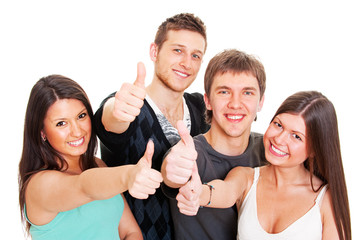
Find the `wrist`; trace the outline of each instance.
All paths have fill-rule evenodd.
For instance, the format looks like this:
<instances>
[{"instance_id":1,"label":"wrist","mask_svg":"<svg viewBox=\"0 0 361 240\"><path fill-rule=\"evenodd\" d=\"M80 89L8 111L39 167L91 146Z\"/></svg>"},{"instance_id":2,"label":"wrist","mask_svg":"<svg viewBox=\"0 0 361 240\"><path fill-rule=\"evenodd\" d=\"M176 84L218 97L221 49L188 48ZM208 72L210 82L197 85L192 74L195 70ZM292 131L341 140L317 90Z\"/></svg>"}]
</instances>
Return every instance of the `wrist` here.
<instances>
[{"instance_id":1,"label":"wrist","mask_svg":"<svg viewBox=\"0 0 361 240\"><path fill-rule=\"evenodd\" d=\"M202 195L205 196L201 199L206 201L202 201L201 206L201 207L205 207L210 205L211 204L213 191L216 188L212 187L214 186L207 183L205 183L204 182L203 187ZM207 191L204 191L206 189L208 190L208 195L207 192ZM206 193L204 195L203 194L203 193L204 192Z\"/></svg>"}]
</instances>

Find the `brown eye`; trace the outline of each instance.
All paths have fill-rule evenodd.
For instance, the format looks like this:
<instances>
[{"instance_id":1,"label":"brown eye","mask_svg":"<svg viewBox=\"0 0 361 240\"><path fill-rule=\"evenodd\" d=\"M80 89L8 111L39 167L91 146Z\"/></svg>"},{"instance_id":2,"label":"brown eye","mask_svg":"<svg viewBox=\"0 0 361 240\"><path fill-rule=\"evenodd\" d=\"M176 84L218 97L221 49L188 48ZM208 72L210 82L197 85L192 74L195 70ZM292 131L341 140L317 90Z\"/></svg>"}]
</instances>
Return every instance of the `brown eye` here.
<instances>
[{"instance_id":1,"label":"brown eye","mask_svg":"<svg viewBox=\"0 0 361 240\"><path fill-rule=\"evenodd\" d=\"M56 126L58 127L66 125L67 124L63 121L61 121L57 123Z\"/></svg>"},{"instance_id":2,"label":"brown eye","mask_svg":"<svg viewBox=\"0 0 361 240\"><path fill-rule=\"evenodd\" d=\"M78 118L81 119L85 118L87 115L87 113L83 113L81 114L80 114Z\"/></svg>"}]
</instances>

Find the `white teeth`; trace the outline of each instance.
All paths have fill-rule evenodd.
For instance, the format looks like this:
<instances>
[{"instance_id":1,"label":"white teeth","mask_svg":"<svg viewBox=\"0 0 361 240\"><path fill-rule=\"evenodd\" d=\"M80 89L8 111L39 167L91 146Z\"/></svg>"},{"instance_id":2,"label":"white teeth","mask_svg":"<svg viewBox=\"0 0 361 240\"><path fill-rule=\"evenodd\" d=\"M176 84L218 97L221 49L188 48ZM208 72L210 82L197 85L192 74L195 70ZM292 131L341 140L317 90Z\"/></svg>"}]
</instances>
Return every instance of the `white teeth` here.
<instances>
[{"instance_id":1,"label":"white teeth","mask_svg":"<svg viewBox=\"0 0 361 240\"><path fill-rule=\"evenodd\" d=\"M239 116L233 115L235 116L227 116L227 118L234 120L238 120L243 118L243 116Z\"/></svg>"},{"instance_id":2,"label":"white teeth","mask_svg":"<svg viewBox=\"0 0 361 240\"><path fill-rule=\"evenodd\" d=\"M176 71L175 71L177 74L183 77L187 77L189 75Z\"/></svg>"},{"instance_id":3,"label":"white teeth","mask_svg":"<svg viewBox=\"0 0 361 240\"><path fill-rule=\"evenodd\" d=\"M81 145L84 141L84 137L76 141L68 142L68 144L73 146L77 146Z\"/></svg>"},{"instance_id":4,"label":"white teeth","mask_svg":"<svg viewBox=\"0 0 361 240\"><path fill-rule=\"evenodd\" d=\"M281 155L285 155L288 153L283 152L278 149L276 149L272 144L271 146L272 150L276 152L277 154Z\"/></svg>"}]
</instances>

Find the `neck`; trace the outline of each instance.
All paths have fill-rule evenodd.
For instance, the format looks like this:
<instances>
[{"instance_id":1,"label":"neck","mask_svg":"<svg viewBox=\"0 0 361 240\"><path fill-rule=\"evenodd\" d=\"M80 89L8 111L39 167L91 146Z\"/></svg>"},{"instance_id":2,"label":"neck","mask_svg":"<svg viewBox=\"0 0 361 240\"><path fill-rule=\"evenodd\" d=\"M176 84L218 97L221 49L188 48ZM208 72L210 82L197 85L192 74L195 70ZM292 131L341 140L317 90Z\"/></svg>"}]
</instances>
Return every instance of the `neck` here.
<instances>
[{"instance_id":1,"label":"neck","mask_svg":"<svg viewBox=\"0 0 361 240\"><path fill-rule=\"evenodd\" d=\"M264 166L264 170L262 174L262 178L267 180L273 185L277 188L283 188L288 186L292 187L296 185L301 185L310 184L310 174L307 169L302 165L304 164L301 164L294 167L280 167L273 165L269 165L265 167Z\"/></svg>"},{"instance_id":2,"label":"neck","mask_svg":"<svg viewBox=\"0 0 361 240\"><path fill-rule=\"evenodd\" d=\"M165 105L169 106L170 109L174 104L181 103L182 99L184 91L178 92L180 91L174 91L168 87L158 79L154 78L150 85L149 84L146 88L146 92L157 105Z\"/></svg>"},{"instance_id":3,"label":"neck","mask_svg":"<svg viewBox=\"0 0 361 240\"><path fill-rule=\"evenodd\" d=\"M80 174L82 171L80 165L80 157L72 159L65 159L65 160L68 165L68 167L65 171L66 173L73 174Z\"/></svg>"},{"instance_id":4,"label":"neck","mask_svg":"<svg viewBox=\"0 0 361 240\"><path fill-rule=\"evenodd\" d=\"M235 156L243 154L247 147L249 143L249 138L250 134L242 134L244 135L238 137L234 137L228 136L224 134L218 134L218 132L214 130L214 127L211 127L208 132L204 134L205 137L207 141L212 147L214 149L218 152L224 155L231 156Z\"/></svg>"},{"instance_id":5,"label":"neck","mask_svg":"<svg viewBox=\"0 0 361 240\"><path fill-rule=\"evenodd\" d=\"M154 80L146 89L147 94L164 115L170 123L174 126L176 126L176 122L183 119L184 112L183 111L183 92L177 92L173 91L164 85L163 84L159 84Z\"/></svg>"}]
</instances>

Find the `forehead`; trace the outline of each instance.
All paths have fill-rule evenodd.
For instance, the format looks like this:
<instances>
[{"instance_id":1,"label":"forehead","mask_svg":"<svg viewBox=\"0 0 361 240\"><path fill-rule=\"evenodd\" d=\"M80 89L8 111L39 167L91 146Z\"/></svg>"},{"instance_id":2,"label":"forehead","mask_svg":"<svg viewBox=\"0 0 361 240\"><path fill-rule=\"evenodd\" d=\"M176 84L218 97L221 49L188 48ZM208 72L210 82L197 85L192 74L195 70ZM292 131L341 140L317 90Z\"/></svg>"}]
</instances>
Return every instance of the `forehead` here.
<instances>
[{"instance_id":1,"label":"forehead","mask_svg":"<svg viewBox=\"0 0 361 240\"><path fill-rule=\"evenodd\" d=\"M205 40L203 36L200 33L192 31L186 30L169 30L167 33L167 37L165 42L162 44L167 45L179 45L188 48L193 51L199 51L203 53L204 53L205 49Z\"/></svg>"},{"instance_id":2,"label":"forehead","mask_svg":"<svg viewBox=\"0 0 361 240\"><path fill-rule=\"evenodd\" d=\"M48 120L52 120L62 118L70 118L78 115L85 107L83 103L79 100L75 99L60 99L53 103L49 108L46 115L46 119Z\"/></svg>"},{"instance_id":3,"label":"forehead","mask_svg":"<svg viewBox=\"0 0 361 240\"><path fill-rule=\"evenodd\" d=\"M237 73L228 71L228 72L216 74L213 81L211 89L214 89L220 87L224 87L236 89L242 89L247 88L257 90L255 91L260 92L259 87L259 85L256 77L252 74L248 72L243 72Z\"/></svg>"}]
</instances>

